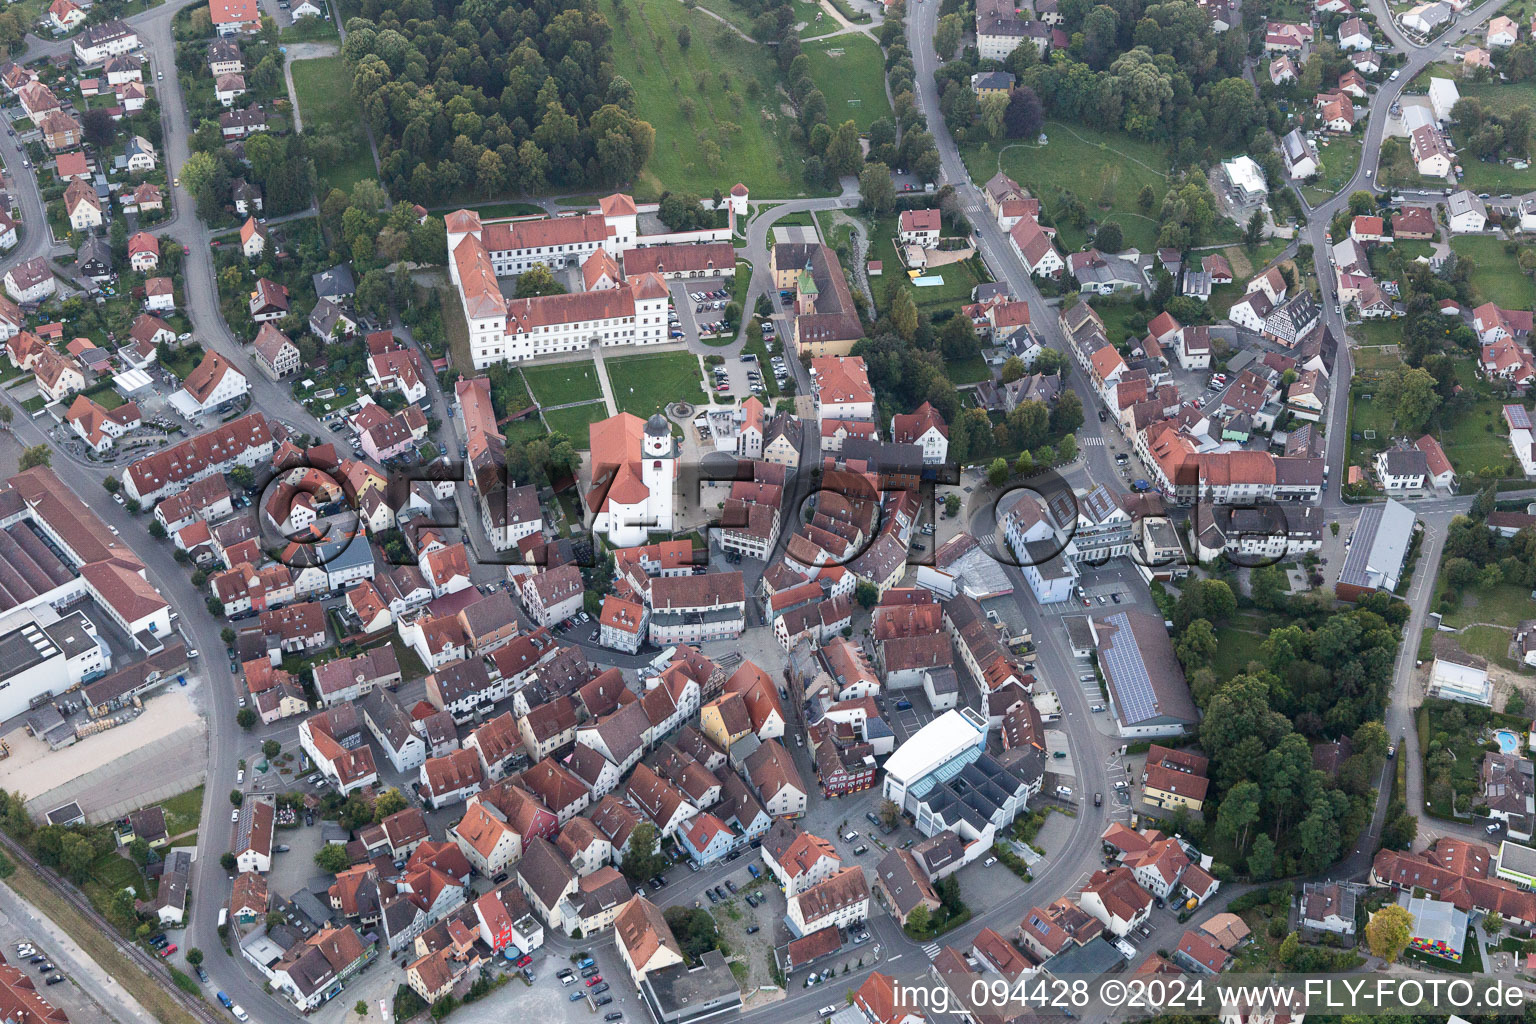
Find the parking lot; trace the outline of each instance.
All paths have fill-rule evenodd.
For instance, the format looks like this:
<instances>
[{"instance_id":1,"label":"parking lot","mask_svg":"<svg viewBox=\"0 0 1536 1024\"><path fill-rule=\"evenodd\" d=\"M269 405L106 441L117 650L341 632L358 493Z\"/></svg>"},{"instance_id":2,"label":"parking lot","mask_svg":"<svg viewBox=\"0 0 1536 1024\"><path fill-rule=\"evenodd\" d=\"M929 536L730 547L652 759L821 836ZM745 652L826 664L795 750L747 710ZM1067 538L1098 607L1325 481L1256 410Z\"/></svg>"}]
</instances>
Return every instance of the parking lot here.
<instances>
[{"instance_id":1,"label":"parking lot","mask_svg":"<svg viewBox=\"0 0 1536 1024\"><path fill-rule=\"evenodd\" d=\"M573 961L549 949L535 950L528 968L535 980L531 985L520 976L512 977L507 985L483 999L463 1006L454 1013L455 1021L477 1024L502 1024L512 1018L540 1021L544 1024L596 1021L617 1013L616 1019L643 1021L647 1016L617 955L609 944L587 950L595 961L592 976L604 979L589 987ZM574 981L569 985L564 985L558 975L562 971L570 971ZM592 996L592 991L601 985L609 986L600 994ZM609 1000L601 1006L596 1005L599 999ZM498 972L510 969L497 965Z\"/></svg>"},{"instance_id":2,"label":"parking lot","mask_svg":"<svg viewBox=\"0 0 1536 1024\"><path fill-rule=\"evenodd\" d=\"M724 309L731 300L731 285L724 278L679 279L670 283L672 309L669 314L669 337L673 340L687 340L690 344L697 341L734 335L735 328L725 328Z\"/></svg>"},{"instance_id":3,"label":"parking lot","mask_svg":"<svg viewBox=\"0 0 1536 1024\"><path fill-rule=\"evenodd\" d=\"M725 356L722 364L711 368L709 386L720 399L742 399L755 393L767 405L767 396L761 376L762 371L755 356L745 354L741 356Z\"/></svg>"},{"instance_id":4,"label":"parking lot","mask_svg":"<svg viewBox=\"0 0 1536 1024\"><path fill-rule=\"evenodd\" d=\"M50 922L37 919L24 904L7 890L0 906L0 949L7 962L29 976L44 999L63 1010L74 1020L130 1022L149 1019L115 981L88 960L83 952ZM52 971L38 972L37 966L28 962L31 955L45 956L54 967ZM17 955L17 944L23 940L31 942L36 952L28 956ZM45 978L60 977L61 981L49 985Z\"/></svg>"}]
</instances>

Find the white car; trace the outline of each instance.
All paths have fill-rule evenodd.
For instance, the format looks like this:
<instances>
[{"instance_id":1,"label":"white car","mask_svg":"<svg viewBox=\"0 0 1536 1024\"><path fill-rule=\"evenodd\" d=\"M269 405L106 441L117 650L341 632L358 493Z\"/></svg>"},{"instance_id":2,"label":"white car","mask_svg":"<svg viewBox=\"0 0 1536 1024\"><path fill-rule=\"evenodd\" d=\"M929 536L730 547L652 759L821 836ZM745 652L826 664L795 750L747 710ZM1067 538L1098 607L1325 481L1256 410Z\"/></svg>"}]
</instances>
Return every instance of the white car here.
<instances>
[{"instance_id":1,"label":"white car","mask_svg":"<svg viewBox=\"0 0 1536 1024\"><path fill-rule=\"evenodd\" d=\"M239 812L238 808L234 808L236 809L232 809L231 816L231 823L237 823L239 819Z\"/></svg>"},{"instance_id":2,"label":"white car","mask_svg":"<svg viewBox=\"0 0 1536 1024\"><path fill-rule=\"evenodd\" d=\"M193 648L188 650L188 659L196 659L201 655L197 648Z\"/></svg>"},{"instance_id":3,"label":"white car","mask_svg":"<svg viewBox=\"0 0 1536 1024\"><path fill-rule=\"evenodd\" d=\"M989 856L984 862L983 867L989 867L997 862L997 858L994 856Z\"/></svg>"},{"instance_id":4,"label":"white car","mask_svg":"<svg viewBox=\"0 0 1536 1024\"><path fill-rule=\"evenodd\" d=\"M249 1020L249 1015L239 1004L235 1004L230 1011L238 1021L244 1022Z\"/></svg>"},{"instance_id":5,"label":"white car","mask_svg":"<svg viewBox=\"0 0 1536 1024\"><path fill-rule=\"evenodd\" d=\"M245 769L237 769L237 784L243 784L245 773Z\"/></svg>"}]
</instances>

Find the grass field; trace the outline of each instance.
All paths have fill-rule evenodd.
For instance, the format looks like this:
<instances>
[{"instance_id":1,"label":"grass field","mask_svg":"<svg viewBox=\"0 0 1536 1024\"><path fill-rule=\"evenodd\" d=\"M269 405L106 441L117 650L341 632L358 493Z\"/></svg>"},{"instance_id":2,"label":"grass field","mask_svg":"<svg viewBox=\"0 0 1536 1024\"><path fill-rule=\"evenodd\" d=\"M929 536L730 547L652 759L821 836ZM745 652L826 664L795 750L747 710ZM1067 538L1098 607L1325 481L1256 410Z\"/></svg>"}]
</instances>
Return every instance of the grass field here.
<instances>
[{"instance_id":1,"label":"grass field","mask_svg":"<svg viewBox=\"0 0 1536 1024\"><path fill-rule=\"evenodd\" d=\"M1395 348L1381 347L1366 347L1353 350L1354 365L1358 371L1369 373L1382 371L1401 364L1401 359Z\"/></svg>"},{"instance_id":2,"label":"grass field","mask_svg":"<svg viewBox=\"0 0 1536 1024\"><path fill-rule=\"evenodd\" d=\"M642 201L654 199L665 189L682 189L707 195L728 179L740 178L756 194L796 196L808 194L800 175L800 161L788 140L789 122L783 115L777 97L777 73L769 50L749 43L702 11L689 10L673 0L641 0L626 7L630 17L614 26L627 43L614 48L615 70L635 87L637 109L656 129L654 153L634 185L634 195ZM692 40L687 50L678 47L678 28L688 26ZM718 153L703 152L706 143Z\"/></svg>"},{"instance_id":3,"label":"grass field","mask_svg":"<svg viewBox=\"0 0 1536 1024\"><path fill-rule=\"evenodd\" d=\"M1525 619L1532 617L1536 604L1531 601L1529 589L1505 583L1488 590L1470 588L1464 593L1459 607L1442 617L1444 624L1458 628L1477 623L1498 625L1512 629Z\"/></svg>"},{"instance_id":4,"label":"grass field","mask_svg":"<svg viewBox=\"0 0 1536 1024\"><path fill-rule=\"evenodd\" d=\"M293 61L291 70L301 115L307 129L312 125L330 123L345 131L360 122L360 113L351 95L350 80L342 58L334 56ZM378 174L369 146L363 144L354 148L344 161L315 168L322 184L347 190L360 179L377 178Z\"/></svg>"},{"instance_id":5,"label":"grass field","mask_svg":"<svg viewBox=\"0 0 1536 1024\"><path fill-rule=\"evenodd\" d=\"M941 286L920 288L908 285L917 306L930 314L937 310L958 306L969 301L972 290L985 279L979 276L971 260L936 268L927 275L942 277L944 282ZM897 217L893 215L871 222L866 220L870 248L868 258L883 262L884 272L881 278L870 280L877 305L883 309L889 280L904 280L905 274L896 253Z\"/></svg>"},{"instance_id":6,"label":"grass field","mask_svg":"<svg viewBox=\"0 0 1536 1024\"><path fill-rule=\"evenodd\" d=\"M338 31L334 22L328 17L312 17L299 20L291 25L285 26L280 30L279 37L283 43L334 40L339 38Z\"/></svg>"},{"instance_id":7,"label":"grass field","mask_svg":"<svg viewBox=\"0 0 1536 1024\"><path fill-rule=\"evenodd\" d=\"M80 393L96 402L108 411L118 408L126 402L109 382L104 382Z\"/></svg>"},{"instance_id":8,"label":"grass field","mask_svg":"<svg viewBox=\"0 0 1536 1024\"><path fill-rule=\"evenodd\" d=\"M1362 142L1359 136L1350 135L1333 137L1319 141L1318 152L1321 168L1317 185L1303 186L1302 191L1310 202L1317 203L1332 197L1355 174L1361 158Z\"/></svg>"},{"instance_id":9,"label":"grass field","mask_svg":"<svg viewBox=\"0 0 1536 1024\"><path fill-rule=\"evenodd\" d=\"M1501 467L1510 461L1513 456L1503 427L1500 401L1490 396L1480 399L1465 413L1437 432L1442 445L1458 474L1464 478L1482 474L1485 469Z\"/></svg>"},{"instance_id":10,"label":"grass field","mask_svg":"<svg viewBox=\"0 0 1536 1024\"><path fill-rule=\"evenodd\" d=\"M1352 392L1349 419L1350 439L1347 443L1346 464L1366 466L1375 455L1389 446L1395 418L1391 411L1375 401L1374 396L1368 400L1362 396L1370 393L1370 384L1362 384ZM1374 437L1366 436L1369 431L1374 431Z\"/></svg>"},{"instance_id":11,"label":"grass field","mask_svg":"<svg viewBox=\"0 0 1536 1024\"><path fill-rule=\"evenodd\" d=\"M685 352L639 355L607 360L607 368L618 408L645 419L675 401L698 403L704 398L697 356Z\"/></svg>"},{"instance_id":12,"label":"grass field","mask_svg":"<svg viewBox=\"0 0 1536 1024\"><path fill-rule=\"evenodd\" d=\"M542 406L556 406L572 403L601 399L601 390L595 365L591 360L552 364L522 368L522 373L534 400Z\"/></svg>"},{"instance_id":13,"label":"grass field","mask_svg":"<svg viewBox=\"0 0 1536 1024\"><path fill-rule=\"evenodd\" d=\"M810 61L812 78L827 100L828 120L834 127L849 119L854 120L862 133L873 121L892 114L884 83L884 58L878 43L863 34L844 34L822 41L803 44L802 51Z\"/></svg>"},{"instance_id":14,"label":"grass field","mask_svg":"<svg viewBox=\"0 0 1536 1024\"><path fill-rule=\"evenodd\" d=\"M474 209L483 218L498 218L528 216L542 216L546 214L543 208L534 204L518 202L505 202L478 206Z\"/></svg>"},{"instance_id":15,"label":"grass field","mask_svg":"<svg viewBox=\"0 0 1536 1024\"><path fill-rule=\"evenodd\" d=\"M198 828L204 796L204 788L200 786L162 802L160 805L165 813L168 835L173 836Z\"/></svg>"},{"instance_id":16,"label":"grass field","mask_svg":"<svg viewBox=\"0 0 1536 1024\"><path fill-rule=\"evenodd\" d=\"M1466 629L1457 635L1457 643L1465 652L1482 657L1507 669L1529 673L1530 669L1524 667L1509 656L1509 648L1511 637L1511 630L1496 626L1475 626Z\"/></svg>"},{"instance_id":17,"label":"grass field","mask_svg":"<svg viewBox=\"0 0 1536 1024\"><path fill-rule=\"evenodd\" d=\"M1156 213L1168 188L1167 159L1162 149L1122 134L1050 121L1044 128L1050 142L1043 147L1033 143L1011 143L998 149L986 144L966 147L963 152L972 179L983 183L1000 169L1038 195L1048 212L1059 210L1061 191L1071 191L1086 205L1092 220L1115 220L1121 225L1125 247L1149 251L1155 246L1157 232ZM1065 252L1078 250L1087 239L1086 230L1059 222L1058 248ZM1142 186L1151 186L1155 199L1148 212L1141 211L1136 200Z\"/></svg>"},{"instance_id":18,"label":"grass field","mask_svg":"<svg viewBox=\"0 0 1536 1024\"><path fill-rule=\"evenodd\" d=\"M586 450L589 446L589 425L607 418L607 411L605 403L599 401L556 410L543 414L551 432L561 432L566 434L577 449Z\"/></svg>"},{"instance_id":19,"label":"grass field","mask_svg":"<svg viewBox=\"0 0 1536 1024\"><path fill-rule=\"evenodd\" d=\"M1211 666L1218 679L1225 680L1245 671L1250 661L1261 658L1260 649L1267 636L1248 628L1257 625L1251 620L1237 619L1217 630L1218 647L1215 655L1212 659Z\"/></svg>"},{"instance_id":20,"label":"grass field","mask_svg":"<svg viewBox=\"0 0 1536 1024\"><path fill-rule=\"evenodd\" d=\"M1504 251L1504 240L1486 236L1457 236L1452 239L1451 247L1459 256L1471 258L1477 266L1471 277L1471 283L1481 300L1494 302L1506 309L1525 309L1530 307L1532 299L1532 280L1520 270L1515 256Z\"/></svg>"},{"instance_id":21,"label":"grass field","mask_svg":"<svg viewBox=\"0 0 1536 1024\"><path fill-rule=\"evenodd\" d=\"M521 444L544 436L548 433L541 421L536 417L530 417L522 420L513 421L507 424L504 430L504 435L509 444Z\"/></svg>"}]
</instances>

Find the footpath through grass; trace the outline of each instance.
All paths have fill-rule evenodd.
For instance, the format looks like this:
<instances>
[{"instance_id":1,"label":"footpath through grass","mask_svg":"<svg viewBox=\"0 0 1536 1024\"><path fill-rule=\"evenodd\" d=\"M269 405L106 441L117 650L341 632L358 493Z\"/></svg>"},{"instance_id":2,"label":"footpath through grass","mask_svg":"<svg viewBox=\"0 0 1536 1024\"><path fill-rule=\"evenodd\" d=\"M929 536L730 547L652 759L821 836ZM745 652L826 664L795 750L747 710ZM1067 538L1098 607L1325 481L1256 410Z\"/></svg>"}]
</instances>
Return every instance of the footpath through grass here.
<instances>
[{"instance_id":1,"label":"footpath through grass","mask_svg":"<svg viewBox=\"0 0 1536 1024\"><path fill-rule=\"evenodd\" d=\"M654 200L667 188L708 195L727 180L741 179L754 193L781 196L808 195L800 174L800 160L788 138L790 122L779 105L777 71L770 48L750 43L703 11L689 10L675 0L638 0L621 8L627 15L613 24L624 45L614 46L615 70L635 87L637 107L656 130L654 152L633 188L638 200ZM689 47L679 47L678 29L689 28Z\"/></svg>"}]
</instances>

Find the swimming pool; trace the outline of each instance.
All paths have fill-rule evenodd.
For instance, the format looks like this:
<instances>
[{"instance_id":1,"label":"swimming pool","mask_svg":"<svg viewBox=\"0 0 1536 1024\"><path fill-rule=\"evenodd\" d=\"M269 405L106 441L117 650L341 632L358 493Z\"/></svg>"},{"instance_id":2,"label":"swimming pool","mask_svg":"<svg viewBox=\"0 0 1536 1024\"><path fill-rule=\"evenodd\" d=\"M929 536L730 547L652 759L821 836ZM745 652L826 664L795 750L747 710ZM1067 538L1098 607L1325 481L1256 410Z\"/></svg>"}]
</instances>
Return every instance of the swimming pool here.
<instances>
[{"instance_id":1,"label":"swimming pool","mask_svg":"<svg viewBox=\"0 0 1536 1024\"><path fill-rule=\"evenodd\" d=\"M1519 746L1518 736L1513 731L1506 729L1495 730L1495 738L1499 744L1501 751L1506 754L1513 754L1517 753Z\"/></svg>"}]
</instances>

